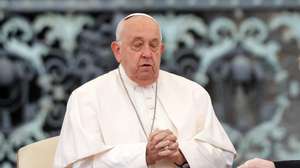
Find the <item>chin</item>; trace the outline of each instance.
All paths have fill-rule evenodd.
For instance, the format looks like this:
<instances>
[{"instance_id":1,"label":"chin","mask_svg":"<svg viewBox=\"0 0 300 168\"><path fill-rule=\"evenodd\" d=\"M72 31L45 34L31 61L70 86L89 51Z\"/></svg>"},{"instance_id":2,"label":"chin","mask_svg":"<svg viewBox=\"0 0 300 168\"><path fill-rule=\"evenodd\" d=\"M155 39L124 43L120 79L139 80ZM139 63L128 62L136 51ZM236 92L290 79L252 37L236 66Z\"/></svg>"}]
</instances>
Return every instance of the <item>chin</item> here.
<instances>
[{"instance_id":1,"label":"chin","mask_svg":"<svg viewBox=\"0 0 300 168\"><path fill-rule=\"evenodd\" d=\"M139 79L144 80L152 80L156 78L157 76L158 75L153 73L153 72L151 73L140 73L142 74L138 75Z\"/></svg>"},{"instance_id":2,"label":"chin","mask_svg":"<svg viewBox=\"0 0 300 168\"><path fill-rule=\"evenodd\" d=\"M150 75L139 75L137 79L139 80L137 81L141 81L138 83L143 83L143 85L145 85L152 84L155 80L156 82L156 77L152 74Z\"/></svg>"}]
</instances>

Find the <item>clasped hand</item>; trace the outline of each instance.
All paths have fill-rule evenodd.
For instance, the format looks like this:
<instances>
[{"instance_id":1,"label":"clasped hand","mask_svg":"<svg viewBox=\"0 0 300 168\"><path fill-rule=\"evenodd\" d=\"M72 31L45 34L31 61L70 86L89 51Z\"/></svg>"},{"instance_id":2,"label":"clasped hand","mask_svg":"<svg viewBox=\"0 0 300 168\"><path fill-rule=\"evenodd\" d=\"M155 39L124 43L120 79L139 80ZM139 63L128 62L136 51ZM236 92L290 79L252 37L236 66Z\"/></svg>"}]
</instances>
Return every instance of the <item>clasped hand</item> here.
<instances>
[{"instance_id":1,"label":"clasped hand","mask_svg":"<svg viewBox=\"0 0 300 168\"><path fill-rule=\"evenodd\" d=\"M155 130L154 132L150 134L148 142L146 149L146 160L148 165L151 165L162 159L164 159L168 160L173 163L180 165L186 161L179 148L178 142L177 141L177 137L169 130Z\"/></svg>"}]
</instances>

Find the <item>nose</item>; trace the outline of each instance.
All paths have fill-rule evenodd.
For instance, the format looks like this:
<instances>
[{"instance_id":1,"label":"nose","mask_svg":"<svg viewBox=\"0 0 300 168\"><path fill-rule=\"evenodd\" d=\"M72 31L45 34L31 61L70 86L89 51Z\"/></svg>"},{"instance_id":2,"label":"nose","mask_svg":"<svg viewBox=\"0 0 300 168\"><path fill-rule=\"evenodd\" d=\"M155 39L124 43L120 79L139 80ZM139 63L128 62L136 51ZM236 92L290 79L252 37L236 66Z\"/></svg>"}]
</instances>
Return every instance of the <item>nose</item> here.
<instances>
[{"instance_id":1,"label":"nose","mask_svg":"<svg viewBox=\"0 0 300 168\"><path fill-rule=\"evenodd\" d=\"M142 56L146 58L148 58L152 57L153 53L153 52L150 47L151 46L145 45L143 48L142 52Z\"/></svg>"}]
</instances>

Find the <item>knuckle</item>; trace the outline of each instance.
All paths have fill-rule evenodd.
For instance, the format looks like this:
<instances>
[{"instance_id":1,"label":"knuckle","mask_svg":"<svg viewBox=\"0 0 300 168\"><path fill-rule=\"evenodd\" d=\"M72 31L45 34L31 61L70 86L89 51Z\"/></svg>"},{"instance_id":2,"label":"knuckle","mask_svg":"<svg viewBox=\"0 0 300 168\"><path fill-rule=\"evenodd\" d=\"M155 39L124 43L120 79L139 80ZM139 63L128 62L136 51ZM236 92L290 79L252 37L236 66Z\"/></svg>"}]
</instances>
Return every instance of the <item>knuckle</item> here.
<instances>
[{"instance_id":1,"label":"knuckle","mask_svg":"<svg viewBox=\"0 0 300 168\"><path fill-rule=\"evenodd\" d=\"M153 142L158 142L159 141L158 137L154 137L153 140Z\"/></svg>"}]
</instances>

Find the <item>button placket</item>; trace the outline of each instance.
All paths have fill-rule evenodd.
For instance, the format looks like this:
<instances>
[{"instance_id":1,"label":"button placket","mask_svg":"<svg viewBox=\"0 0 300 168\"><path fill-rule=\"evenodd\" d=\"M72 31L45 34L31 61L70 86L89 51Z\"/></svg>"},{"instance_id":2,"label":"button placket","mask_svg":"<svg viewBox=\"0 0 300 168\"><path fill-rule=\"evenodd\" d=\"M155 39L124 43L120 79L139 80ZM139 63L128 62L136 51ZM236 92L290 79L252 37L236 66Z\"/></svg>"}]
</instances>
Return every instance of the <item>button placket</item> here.
<instances>
[{"instance_id":1,"label":"button placket","mask_svg":"<svg viewBox=\"0 0 300 168\"><path fill-rule=\"evenodd\" d=\"M144 106L145 114L147 117L150 125L151 122L152 124L152 122L154 118L153 119L154 105L154 96L153 89L149 87L147 88L143 88L145 107Z\"/></svg>"}]
</instances>

